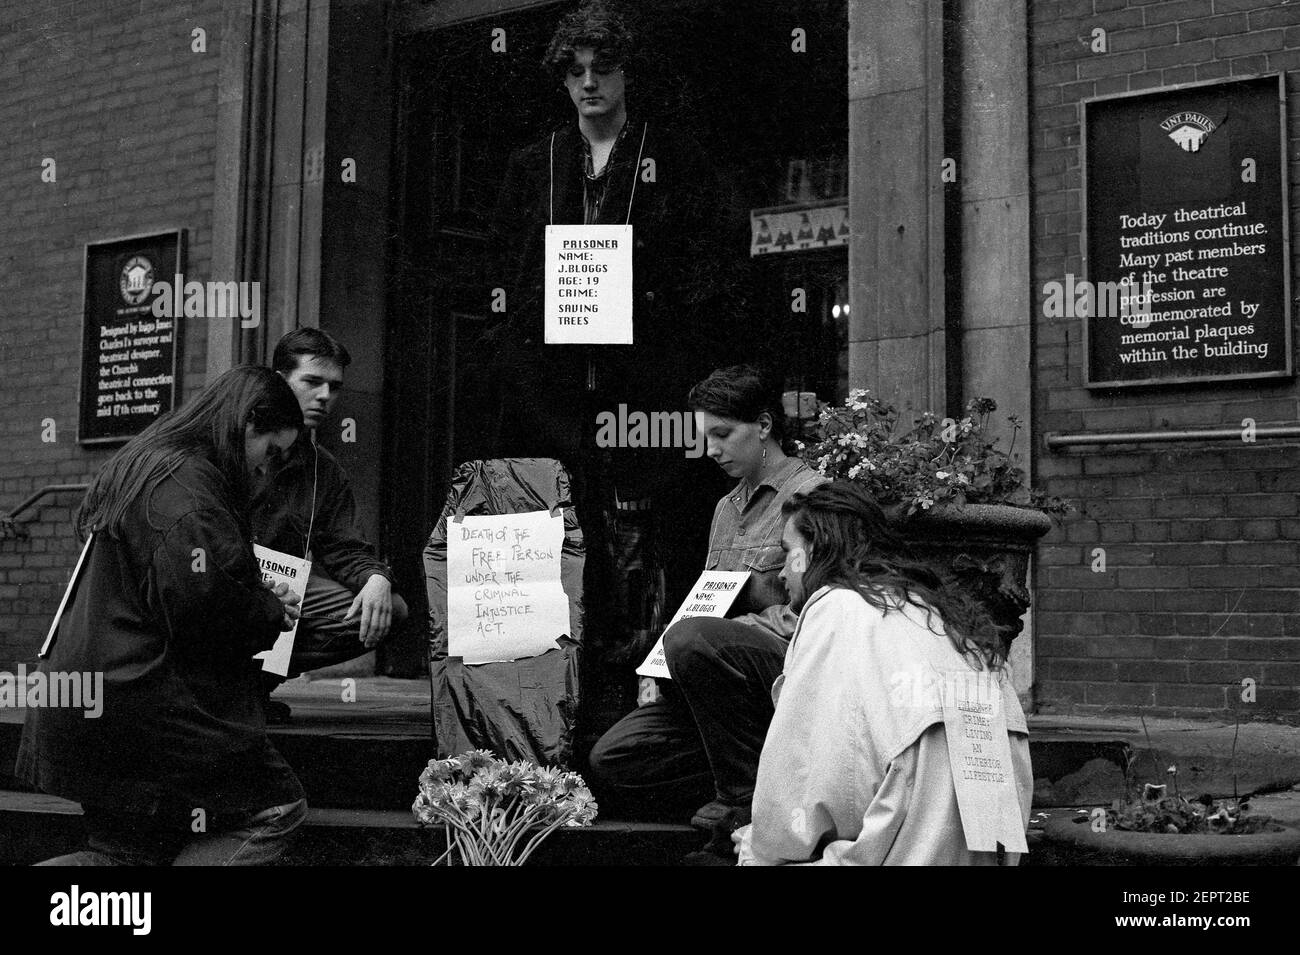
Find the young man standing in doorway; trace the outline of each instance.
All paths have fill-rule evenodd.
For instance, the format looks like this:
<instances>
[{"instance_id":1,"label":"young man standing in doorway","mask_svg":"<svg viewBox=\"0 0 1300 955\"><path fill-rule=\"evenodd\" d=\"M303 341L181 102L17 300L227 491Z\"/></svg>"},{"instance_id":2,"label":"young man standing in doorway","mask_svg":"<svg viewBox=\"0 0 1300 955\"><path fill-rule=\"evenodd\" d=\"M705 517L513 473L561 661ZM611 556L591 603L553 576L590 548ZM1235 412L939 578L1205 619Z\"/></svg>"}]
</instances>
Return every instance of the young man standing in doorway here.
<instances>
[{"instance_id":1,"label":"young man standing in doorway","mask_svg":"<svg viewBox=\"0 0 1300 955\"><path fill-rule=\"evenodd\" d=\"M289 677L356 658L378 645L388 635L393 624L405 620L409 611L403 599L392 591L392 573L367 540L357 522L355 497L348 477L335 457L317 444L317 432L336 404L350 356L346 348L325 331L304 326L285 335L275 346L271 367L285 379L299 400L306 427L280 463L268 465L259 476L251 510L253 542L298 557L310 557L312 564L289 669ZM284 679L264 672L267 722L286 722L290 707L268 696Z\"/></svg>"}]
</instances>

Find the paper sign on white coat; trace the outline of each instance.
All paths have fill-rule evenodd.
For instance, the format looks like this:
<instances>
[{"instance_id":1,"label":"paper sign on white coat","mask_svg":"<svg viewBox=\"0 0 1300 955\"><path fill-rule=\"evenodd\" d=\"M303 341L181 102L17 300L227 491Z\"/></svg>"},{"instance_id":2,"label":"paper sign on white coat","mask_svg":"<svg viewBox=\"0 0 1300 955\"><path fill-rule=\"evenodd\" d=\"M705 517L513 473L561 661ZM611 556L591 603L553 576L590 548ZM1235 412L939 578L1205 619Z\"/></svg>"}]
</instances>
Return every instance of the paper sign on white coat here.
<instances>
[{"instance_id":1,"label":"paper sign on white coat","mask_svg":"<svg viewBox=\"0 0 1300 955\"><path fill-rule=\"evenodd\" d=\"M629 225L550 225L545 230L544 309L544 340L546 344L633 344L633 227Z\"/></svg>"},{"instance_id":2,"label":"paper sign on white coat","mask_svg":"<svg viewBox=\"0 0 1300 955\"><path fill-rule=\"evenodd\" d=\"M697 581L691 592L665 629L665 633L677 622L688 617L707 616L720 618L725 616L749 577L749 571L705 571ZM665 656L662 634L651 652L635 672L641 676L670 679Z\"/></svg>"},{"instance_id":3,"label":"paper sign on white coat","mask_svg":"<svg viewBox=\"0 0 1300 955\"><path fill-rule=\"evenodd\" d=\"M298 610L302 607L310 571L310 561L255 544L253 544L254 555L261 569L263 581L274 584L285 583L299 598ZM296 620L292 629L281 632L272 648L255 655L253 659L260 659L263 663L263 671L287 677L298 624Z\"/></svg>"},{"instance_id":4,"label":"paper sign on white coat","mask_svg":"<svg viewBox=\"0 0 1300 955\"><path fill-rule=\"evenodd\" d=\"M946 738L961 820L968 850L994 852L999 842L1010 852L1028 852L1024 822L1010 749L1002 688L989 672L949 673L943 684L943 706Z\"/></svg>"},{"instance_id":5,"label":"paper sign on white coat","mask_svg":"<svg viewBox=\"0 0 1300 955\"><path fill-rule=\"evenodd\" d=\"M448 653L470 664L505 662L536 656L557 647L557 639L572 633L569 601L560 581L564 525L562 516L540 511L502 515L468 516L447 522L448 561Z\"/></svg>"}]
</instances>

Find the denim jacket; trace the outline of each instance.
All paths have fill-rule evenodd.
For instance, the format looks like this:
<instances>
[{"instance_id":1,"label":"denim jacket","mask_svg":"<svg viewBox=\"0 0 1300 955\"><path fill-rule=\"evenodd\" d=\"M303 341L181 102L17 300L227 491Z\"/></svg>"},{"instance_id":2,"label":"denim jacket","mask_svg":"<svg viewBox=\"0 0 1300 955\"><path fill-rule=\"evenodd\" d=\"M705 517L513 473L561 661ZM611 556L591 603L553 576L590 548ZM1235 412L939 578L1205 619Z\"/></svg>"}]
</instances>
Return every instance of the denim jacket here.
<instances>
[{"instance_id":1,"label":"denim jacket","mask_svg":"<svg viewBox=\"0 0 1300 955\"><path fill-rule=\"evenodd\" d=\"M786 640L793 634L798 615L789 609L786 590L778 575L785 559L780 542L784 524L782 505L796 493L805 492L827 480L797 458L791 458L751 492L743 481L718 502L711 526L706 569L728 571L750 570L750 579L732 606L730 615L745 623L761 626Z\"/></svg>"}]
</instances>

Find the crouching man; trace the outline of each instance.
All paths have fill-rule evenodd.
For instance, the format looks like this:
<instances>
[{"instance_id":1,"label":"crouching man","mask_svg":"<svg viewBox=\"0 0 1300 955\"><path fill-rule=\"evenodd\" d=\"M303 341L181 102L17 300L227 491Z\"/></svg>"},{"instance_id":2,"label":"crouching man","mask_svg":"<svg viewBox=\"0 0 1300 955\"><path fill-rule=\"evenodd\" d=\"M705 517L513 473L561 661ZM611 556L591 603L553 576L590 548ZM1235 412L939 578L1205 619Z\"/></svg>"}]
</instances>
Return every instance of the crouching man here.
<instances>
[{"instance_id":1,"label":"crouching man","mask_svg":"<svg viewBox=\"0 0 1300 955\"><path fill-rule=\"evenodd\" d=\"M351 660L378 645L408 613L404 600L392 590L392 572L366 540L357 522L355 497L348 477L335 458L318 444L315 435L336 404L350 357L346 348L329 334L316 328L303 327L287 333L276 345L271 365L287 382L299 401L306 427L282 460L270 464L259 474L251 508L253 542L298 557L310 556L312 564L291 660L289 676ZM289 706L268 696L283 678L263 673L267 722L283 722L289 718Z\"/></svg>"}]
</instances>

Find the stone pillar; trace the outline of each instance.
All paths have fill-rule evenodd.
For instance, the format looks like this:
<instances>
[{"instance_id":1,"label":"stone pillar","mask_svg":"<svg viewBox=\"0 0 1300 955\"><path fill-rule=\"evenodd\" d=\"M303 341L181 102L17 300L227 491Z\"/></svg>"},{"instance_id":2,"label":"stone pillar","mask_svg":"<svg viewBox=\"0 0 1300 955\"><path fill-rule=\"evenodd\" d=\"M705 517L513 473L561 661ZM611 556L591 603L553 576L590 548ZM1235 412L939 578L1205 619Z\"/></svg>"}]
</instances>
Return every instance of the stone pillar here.
<instances>
[{"instance_id":1,"label":"stone pillar","mask_svg":"<svg viewBox=\"0 0 1300 955\"><path fill-rule=\"evenodd\" d=\"M944 186L939 175L944 154L943 96L943 4L937 0L877 0L849 4L849 144L851 241L849 259L851 315L849 334L849 386L867 387L908 414L930 409L941 412L946 408L947 338L945 331Z\"/></svg>"},{"instance_id":2,"label":"stone pillar","mask_svg":"<svg viewBox=\"0 0 1300 955\"><path fill-rule=\"evenodd\" d=\"M261 324L254 328L241 328L238 320L209 322L207 372L210 380L238 362L264 363L277 338L294 327L318 324L325 129L327 48L329 33L330 0L225 0L221 35L212 277L261 283Z\"/></svg>"},{"instance_id":3,"label":"stone pillar","mask_svg":"<svg viewBox=\"0 0 1300 955\"><path fill-rule=\"evenodd\" d=\"M1014 445L1027 472L1031 475L1031 330L1034 304L1029 255L1030 219L1027 30L1025 5L996 0L961 0L961 161L958 178L961 198L962 297L961 324L962 402L975 395L995 398L999 408L990 422L993 434L1009 439L1008 413L1020 416L1025 425ZM1012 660L1017 690L1027 700L1032 684L1033 655L1032 611L1028 611L1022 635L1012 644Z\"/></svg>"}]
</instances>

